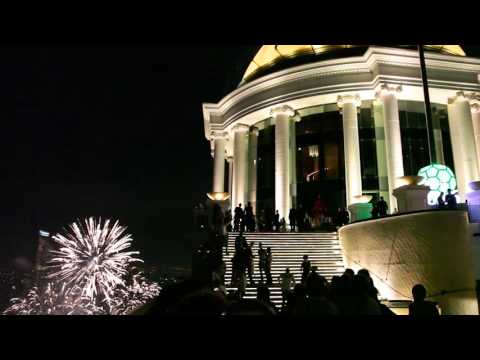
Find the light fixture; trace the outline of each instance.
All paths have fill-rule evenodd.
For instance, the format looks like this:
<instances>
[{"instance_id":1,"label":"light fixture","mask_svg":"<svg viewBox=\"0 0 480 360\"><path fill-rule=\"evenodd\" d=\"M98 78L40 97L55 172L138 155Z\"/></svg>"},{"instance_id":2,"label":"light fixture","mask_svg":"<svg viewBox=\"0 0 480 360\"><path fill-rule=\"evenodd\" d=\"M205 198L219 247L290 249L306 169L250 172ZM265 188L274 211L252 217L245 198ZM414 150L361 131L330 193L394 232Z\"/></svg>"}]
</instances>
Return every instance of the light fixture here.
<instances>
[{"instance_id":1,"label":"light fixture","mask_svg":"<svg viewBox=\"0 0 480 360\"><path fill-rule=\"evenodd\" d=\"M208 196L210 200L215 201L224 201L230 198L230 194L226 192L211 192L206 194Z\"/></svg>"},{"instance_id":2,"label":"light fixture","mask_svg":"<svg viewBox=\"0 0 480 360\"><path fill-rule=\"evenodd\" d=\"M451 189L453 193L457 187L457 182L454 174L452 170L448 167L444 165L435 163L430 165L426 166L419 170L418 175L423 177L423 180L418 185L425 185L431 187L428 196L428 203L432 205L436 203L439 196L442 191L445 195L449 189Z\"/></svg>"}]
</instances>

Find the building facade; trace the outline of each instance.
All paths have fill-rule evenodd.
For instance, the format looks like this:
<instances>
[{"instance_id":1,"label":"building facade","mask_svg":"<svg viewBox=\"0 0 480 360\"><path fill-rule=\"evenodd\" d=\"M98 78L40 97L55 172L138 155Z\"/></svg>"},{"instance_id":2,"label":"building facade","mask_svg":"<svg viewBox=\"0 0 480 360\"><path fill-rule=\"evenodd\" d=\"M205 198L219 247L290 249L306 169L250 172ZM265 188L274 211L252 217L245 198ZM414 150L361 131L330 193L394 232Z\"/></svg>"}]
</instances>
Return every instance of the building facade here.
<instances>
[{"instance_id":1,"label":"building facade","mask_svg":"<svg viewBox=\"0 0 480 360\"><path fill-rule=\"evenodd\" d=\"M415 48L341 45L267 45L262 47L249 66L239 87L215 104L203 103L205 138L210 141L214 164L212 192L218 194L229 192L232 207L251 202L256 212L267 207L277 211L288 222L289 209L301 205L308 210L319 196L331 210L357 203L364 194L385 198L391 211L397 208L393 190L403 185L401 178L406 175L416 175L421 168L432 163L445 164L455 172L460 200L469 192L469 183L480 180L480 59L468 57L457 45L427 45L425 53L433 118L430 124L426 119L419 55Z\"/></svg>"}]
</instances>

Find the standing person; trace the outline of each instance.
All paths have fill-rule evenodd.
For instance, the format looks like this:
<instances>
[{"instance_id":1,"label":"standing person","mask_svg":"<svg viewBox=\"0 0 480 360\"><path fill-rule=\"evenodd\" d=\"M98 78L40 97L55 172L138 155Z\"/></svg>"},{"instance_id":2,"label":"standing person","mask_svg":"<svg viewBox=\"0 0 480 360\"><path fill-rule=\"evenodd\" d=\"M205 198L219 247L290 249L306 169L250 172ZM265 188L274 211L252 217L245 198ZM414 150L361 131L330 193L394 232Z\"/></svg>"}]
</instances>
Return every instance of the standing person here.
<instances>
[{"instance_id":1,"label":"standing person","mask_svg":"<svg viewBox=\"0 0 480 360\"><path fill-rule=\"evenodd\" d=\"M308 259L308 255L304 255L303 257L303 261L301 265L302 271L301 283L305 285L307 279L311 269L311 264L309 260Z\"/></svg>"},{"instance_id":2,"label":"standing person","mask_svg":"<svg viewBox=\"0 0 480 360\"><path fill-rule=\"evenodd\" d=\"M265 265L265 270L267 282L267 286L271 286L273 285L272 280L271 272L272 258L272 254L271 249L269 246L267 249L267 253Z\"/></svg>"},{"instance_id":3,"label":"standing person","mask_svg":"<svg viewBox=\"0 0 480 360\"><path fill-rule=\"evenodd\" d=\"M291 232L295 232L296 222L296 212L294 208L291 208L289 214L289 220L290 224Z\"/></svg>"},{"instance_id":4,"label":"standing person","mask_svg":"<svg viewBox=\"0 0 480 360\"><path fill-rule=\"evenodd\" d=\"M350 220L350 215L346 208L343 208L342 215L342 226L345 225L349 224Z\"/></svg>"},{"instance_id":5,"label":"standing person","mask_svg":"<svg viewBox=\"0 0 480 360\"><path fill-rule=\"evenodd\" d=\"M444 202L443 197L444 193L442 191L437 199L438 208L441 209L445 208L445 200Z\"/></svg>"},{"instance_id":6,"label":"standing person","mask_svg":"<svg viewBox=\"0 0 480 360\"><path fill-rule=\"evenodd\" d=\"M235 208L234 213L234 231L236 232L240 231L240 224L243 218L243 215L242 204L240 204Z\"/></svg>"},{"instance_id":7,"label":"standing person","mask_svg":"<svg viewBox=\"0 0 480 360\"><path fill-rule=\"evenodd\" d=\"M240 249L242 248L244 243L246 242L246 238L243 236L243 232L240 232L235 239L235 252L237 252L241 251Z\"/></svg>"},{"instance_id":8,"label":"standing person","mask_svg":"<svg viewBox=\"0 0 480 360\"><path fill-rule=\"evenodd\" d=\"M452 190L448 188L447 193L447 194L445 198L447 205L448 209L456 209L457 207L457 201L455 195L452 194Z\"/></svg>"},{"instance_id":9,"label":"standing person","mask_svg":"<svg viewBox=\"0 0 480 360\"><path fill-rule=\"evenodd\" d=\"M278 233L280 226L280 221L279 214L278 210L276 210L274 218L274 223L275 231L277 231Z\"/></svg>"},{"instance_id":10,"label":"standing person","mask_svg":"<svg viewBox=\"0 0 480 360\"><path fill-rule=\"evenodd\" d=\"M262 247L262 243L260 241L259 246L258 253L259 261L260 281L262 284L263 282L263 272L264 274L267 258L267 254L266 250Z\"/></svg>"},{"instance_id":11,"label":"standing person","mask_svg":"<svg viewBox=\"0 0 480 360\"><path fill-rule=\"evenodd\" d=\"M371 217L374 219L378 218L379 216L378 202L374 202L372 206Z\"/></svg>"},{"instance_id":12,"label":"standing person","mask_svg":"<svg viewBox=\"0 0 480 360\"><path fill-rule=\"evenodd\" d=\"M247 268L249 281L251 286L255 286L255 283L253 279L254 267L254 260L253 249L254 243L252 242L251 241L250 245L247 245L246 250L246 254Z\"/></svg>"},{"instance_id":13,"label":"standing person","mask_svg":"<svg viewBox=\"0 0 480 360\"><path fill-rule=\"evenodd\" d=\"M248 232L255 232L254 219L253 209L250 202L248 202L246 207L245 208L245 222L246 228Z\"/></svg>"},{"instance_id":14,"label":"standing person","mask_svg":"<svg viewBox=\"0 0 480 360\"><path fill-rule=\"evenodd\" d=\"M384 217L387 216L388 206L388 205L382 196L380 199L377 204L379 215L380 217Z\"/></svg>"},{"instance_id":15,"label":"standing person","mask_svg":"<svg viewBox=\"0 0 480 360\"><path fill-rule=\"evenodd\" d=\"M282 309L283 309L291 293L291 289L295 286L295 280L293 274L291 273L289 268L286 268L286 269L285 273L280 274L278 280L280 284L282 292Z\"/></svg>"},{"instance_id":16,"label":"standing person","mask_svg":"<svg viewBox=\"0 0 480 360\"><path fill-rule=\"evenodd\" d=\"M414 317L432 317L439 316L438 310L434 303L429 301L425 301L426 295L426 290L424 286L420 284L416 284L412 289L412 293L414 301L409 305L409 316Z\"/></svg>"}]
</instances>

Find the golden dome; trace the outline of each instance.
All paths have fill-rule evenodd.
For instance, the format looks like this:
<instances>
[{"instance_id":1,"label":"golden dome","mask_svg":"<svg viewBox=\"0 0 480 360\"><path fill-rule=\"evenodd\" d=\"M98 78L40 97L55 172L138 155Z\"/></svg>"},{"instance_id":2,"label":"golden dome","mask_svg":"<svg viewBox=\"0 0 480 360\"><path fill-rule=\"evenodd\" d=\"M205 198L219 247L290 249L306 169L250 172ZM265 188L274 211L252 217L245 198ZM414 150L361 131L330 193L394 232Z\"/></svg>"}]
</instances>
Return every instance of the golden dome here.
<instances>
[{"instance_id":1,"label":"golden dome","mask_svg":"<svg viewBox=\"0 0 480 360\"><path fill-rule=\"evenodd\" d=\"M242 82L248 81L256 72L270 67L282 60L303 55L317 55L339 49L358 47L360 45L263 45L250 63L242 79ZM425 49L436 51L451 55L465 56L466 54L459 45L425 45Z\"/></svg>"}]
</instances>

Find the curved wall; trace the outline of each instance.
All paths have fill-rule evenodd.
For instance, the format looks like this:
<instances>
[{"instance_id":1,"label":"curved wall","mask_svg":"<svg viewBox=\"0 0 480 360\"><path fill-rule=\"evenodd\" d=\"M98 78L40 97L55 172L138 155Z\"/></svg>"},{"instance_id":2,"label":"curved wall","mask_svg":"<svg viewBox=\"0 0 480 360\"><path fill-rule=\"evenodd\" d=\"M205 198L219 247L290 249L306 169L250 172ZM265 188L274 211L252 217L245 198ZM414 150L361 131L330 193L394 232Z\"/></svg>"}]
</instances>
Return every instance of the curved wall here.
<instances>
[{"instance_id":1,"label":"curved wall","mask_svg":"<svg viewBox=\"0 0 480 360\"><path fill-rule=\"evenodd\" d=\"M340 228L339 234L346 266L358 271L361 267L368 269L382 297L392 300L402 300L411 299L411 290L414 285L420 283L426 287L430 299L439 303L443 314L458 315L478 315L478 304L475 289L475 278L472 251L472 238L467 212L463 211L428 211L401 215L351 224Z\"/></svg>"}]
</instances>

